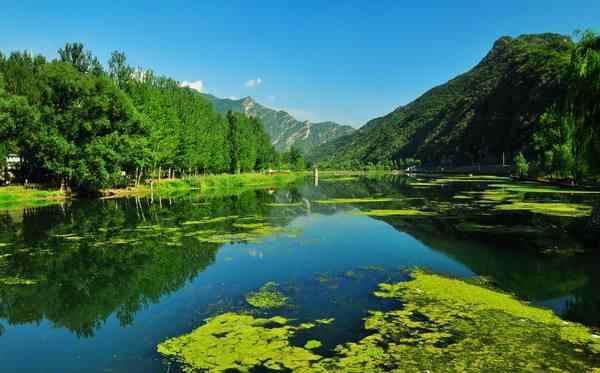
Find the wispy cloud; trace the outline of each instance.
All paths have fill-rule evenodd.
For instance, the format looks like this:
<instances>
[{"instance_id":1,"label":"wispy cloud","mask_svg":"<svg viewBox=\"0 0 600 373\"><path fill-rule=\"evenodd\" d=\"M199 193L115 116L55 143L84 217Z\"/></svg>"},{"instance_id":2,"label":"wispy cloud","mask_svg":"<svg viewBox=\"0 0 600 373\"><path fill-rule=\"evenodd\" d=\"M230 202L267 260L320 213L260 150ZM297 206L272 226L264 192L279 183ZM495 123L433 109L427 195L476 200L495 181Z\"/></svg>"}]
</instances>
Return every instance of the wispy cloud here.
<instances>
[{"instance_id":1,"label":"wispy cloud","mask_svg":"<svg viewBox=\"0 0 600 373\"><path fill-rule=\"evenodd\" d=\"M245 86L249 88L253 88L257 87L262 84L263 80L259 77L255 78L257 79L251 79L245 82Z\"/></svg>"},{"instance_id":2,"label":"wispy cloud","mask_svg":"<svg viewBox=\"0 0 600 373\"><path fill-rule=\"evenodd\" d=\"M181 88L182 87L186 87L190 88L199 92L203 92L204 88L204 84L202 80L199 80L195 81L184 81L180 83Z\"/></svg>"}]
</instances>

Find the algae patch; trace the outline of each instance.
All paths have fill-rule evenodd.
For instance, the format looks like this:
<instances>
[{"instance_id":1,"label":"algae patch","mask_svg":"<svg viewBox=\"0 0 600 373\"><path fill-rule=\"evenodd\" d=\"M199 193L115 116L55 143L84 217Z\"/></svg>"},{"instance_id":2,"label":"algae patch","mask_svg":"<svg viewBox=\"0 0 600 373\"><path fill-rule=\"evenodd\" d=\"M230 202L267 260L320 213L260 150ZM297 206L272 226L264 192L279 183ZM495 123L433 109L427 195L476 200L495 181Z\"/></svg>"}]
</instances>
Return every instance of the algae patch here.
<instances>
[{"instance_id":1,"label":"algae patch","mask_svg":"<svg viewBox=\"0 0 600 373\"><path fill-rule=\"evenodd\" d=\"M209 320L205 325L186 335L168 340L158 345L158 353L183 363L184 371L190 372L200 370L213 372L238 371L247 371L256 367L264 367L276 371L308 369L312 362L321 358L317 355L304 348L292 346L288 340L298 328L288 324L288 320L282 317L264 318L255 318L249 315L226 313Z\"/></svg>"},{"instance_id":2,"label":"algae patch","mask_svg":"<svg viewBox=\"0 0 600 373\"><path fill-rule=\"evenodd\" d=\"M553 371L578 372L595 372L600 366L600 342L586 327L561 320L550 311L533 307L506 294L460 280L414 271L412 280L394 284L381 284L375 293L376 297L402 301L395 309L389 311L371 310L365 320L363 328L371 334L357 341L340 344L324 357L316 353L322 346L320 341L313 339L303 341L296 347L291 341L297 331L328 323L333 320L319 320L294 326L284 317L261 318L240 314L226 313L209 320L206 324L187 335L168 340L158 346L158 352L183 364L184 371L208 371L212 372L268 370L272 371L327 372L501 372L514 371L537 372Z\"/></svg>"},{"instance_id":3,"label":"algae patch","mask_svg":"<svg viewBox=\"0 0 600 373\"><path fill-rule=\"evenodd\" d=\"M268 282L259 289L259 291L248 294L245 299L247 303L254 307L259 308L276 308L284 306L288 302L288 297L282 294L278 289L278 284L274 282Z\"/></svg>"},{"instance_id":4,"label":"algae patch","mask_svg":"<svg viewBox=\"0 0 600 373\"><path fill-rule=\"evenodd\" d=\"M395 200L392 198L332 198L334 199L322 200L317 200L313 202L321 204L345 204L368 203L374 203L391 202Z\"/></svg>"},{"instance_id":5,"label":"algae patch","mask_svg":"<svg viewBox=\"0 0 600 373\"><path fill-rule=\"evenodd\" d=\"M358 215L379 216L383 216L381 217L388 216L431 216L436 214L430 212L422 211L414 209L400 209L396 210L392 209L386 210L388 209L373 209L375 210L359 211L354 212L354 214Z\"/></svg>"}]
</instances>

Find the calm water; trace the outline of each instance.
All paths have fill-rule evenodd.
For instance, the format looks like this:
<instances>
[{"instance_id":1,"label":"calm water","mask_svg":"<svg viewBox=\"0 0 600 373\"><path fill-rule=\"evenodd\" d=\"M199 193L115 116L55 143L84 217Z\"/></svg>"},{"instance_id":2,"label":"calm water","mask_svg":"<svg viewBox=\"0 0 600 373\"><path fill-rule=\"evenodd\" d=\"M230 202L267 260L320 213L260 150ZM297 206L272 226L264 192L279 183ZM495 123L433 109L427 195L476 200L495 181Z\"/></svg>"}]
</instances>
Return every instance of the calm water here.
<instances>
[{"instance_id":1,"label":"calm water","mask_svg":"<svg viewBox=\"0 0 600 373\"><path fill-rule=\"evenodd\" d=\"M0 310L0 361L2 372L155 372L176 371L154 351L158 343L198 327L209 316L231 310L249 310L243 296L270 281L278 282L292 304L276 313L302 320L334 317L336 322L326 327L325 335L312 336L324 341L324 348L362 337L362 319L370 307L387 307L383 301L370 295L379 282L405 280L403 269L417 266L460 277L480 275L490 277L495 285L542 306L550 307L565 318L600 327L600 256L589 254L557 255L547 249L578 249L586 245L576 233L582 219L551 217L529 213L498 213L468 207L447 209L455 193L485 188L484 183L458 183L442 188L410 188L403 178L362 179L321 182L318 187L308 182L275 191L251 191L238 196L207 199L191 195L167 198L76 201L68 204L0 215ZM428 217L372 217L356 214L363 209L399 209L408 207L435 207L442 213ZM524 234L487 231L472 232L459 229L465 222L519 228ZM394 197L392 202L322 204L322 199ZM590 197L562 197L588 203Z\"/></svg>"}]
</instances>

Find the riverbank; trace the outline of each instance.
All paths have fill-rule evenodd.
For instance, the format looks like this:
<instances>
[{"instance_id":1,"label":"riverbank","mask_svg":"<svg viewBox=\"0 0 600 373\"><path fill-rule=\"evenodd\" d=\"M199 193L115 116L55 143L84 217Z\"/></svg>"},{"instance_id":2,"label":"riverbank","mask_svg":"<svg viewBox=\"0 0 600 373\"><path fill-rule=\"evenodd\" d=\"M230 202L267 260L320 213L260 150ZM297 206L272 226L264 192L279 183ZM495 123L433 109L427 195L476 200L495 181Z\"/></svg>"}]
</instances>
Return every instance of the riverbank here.
<instances>
[{"instance_id":1,"label":"riverbank","mask_svg":"<svg viewBox=\"0 0 600 373\"><path fill-rule=\"evenodd\" d=\"M249 190L260 188L282 187L302 178L309 174L304 172L283 172L275 174L247 173L231 175L227 174L221 175L212 175L193 177L182 179L165 179L133 187L108 189L100 191L100 198L116 198L134 196L141 196L153 194L164 195L171 195L196 191L211 196L237 195ZM54 189L45 189L39 186L32 185L28 186L18 185L0 187L0 210L19 209L42 206L58 203L74 198L75 196L67 192Z\"/></svg>"},{"instance_id":2,"label":"riverbank","mask_svg":"<svg viewBox=\"0 0 600 373\"><path fill-rule=\"evenodd\" d=\"M116 198L121 197L146 195L154 193L161 195L168 195L196 191L212 196L233 195L242 193L245 191L258 188L280 187L291 183L307 175L307 173L301 172L284 172L273 174L252 173L234 174L211 175L192 177L181 179L171 179L155 180L151 183L122 189L109 189L101 191L103 198Z\"/></svg>"},{"instance_id":3,"label":"riverbank","mask_svg":"<svg viewBox=\"0 0 600 373\"><path fill-rule=\"evenodd\" d=\"M10 185L0 187L0 210L7 209L37 207L60 202L70 197L66 192L54 189L49 189L36 185L30 185L26 186L22 185Z\"/></svg>"}]
</instances>

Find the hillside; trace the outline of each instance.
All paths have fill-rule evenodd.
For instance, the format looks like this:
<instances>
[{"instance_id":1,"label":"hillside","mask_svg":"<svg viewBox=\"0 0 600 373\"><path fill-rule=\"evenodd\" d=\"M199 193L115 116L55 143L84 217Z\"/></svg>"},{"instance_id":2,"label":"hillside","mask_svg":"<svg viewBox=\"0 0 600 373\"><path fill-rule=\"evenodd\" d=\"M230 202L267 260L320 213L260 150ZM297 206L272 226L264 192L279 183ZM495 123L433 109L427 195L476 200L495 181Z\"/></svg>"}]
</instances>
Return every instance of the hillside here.
<instances>
[{"instance_id":1,"label":"hillside","mask_svg":"<svg viewBox=\"0 0 600 373\"><path fill-rule=\"evenodd\" d=\"M326 122L314 123L306 121L299 121L285 111L271 109L261 105L249 97L237 100L225 99L218 98L211 95L205 94L204 96L212 102L216 111L222 113L229 111L238 112L260 119L271 138L273 144L277 150L282 151L289 150L292 146L296 146L305 154L310 153L314 147L321 145L329 141L354 132L354 128L342 125L332 122Z\"/></svg>"},{"instance_id":2,"label":"hillside","mask_svg":"<svg viewBox=\"0 0 600 373\"><path fill-rule=\"evenodd\" d=\"M319 147L313 151L311 159L323 162L341 163L350 161L373 162L411 158L417 158L430 165L462 165L476 162L489 163L499 163L503 152L509 160L519 151L528 151L533 129L540 116L563 92L559 77L568 64L570 53L574 45L570 38L556 34L540 34L536 35L524 35L517 38L503 37L495 42L492 49L479 64L469 71L429 91L414 101L370 122L355 132Z\"/></svg>"}]
</instances>

